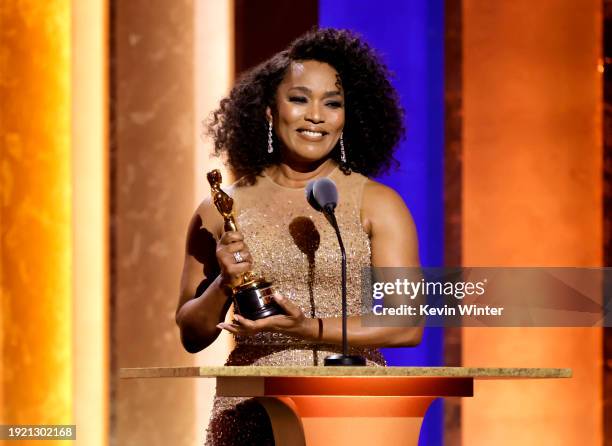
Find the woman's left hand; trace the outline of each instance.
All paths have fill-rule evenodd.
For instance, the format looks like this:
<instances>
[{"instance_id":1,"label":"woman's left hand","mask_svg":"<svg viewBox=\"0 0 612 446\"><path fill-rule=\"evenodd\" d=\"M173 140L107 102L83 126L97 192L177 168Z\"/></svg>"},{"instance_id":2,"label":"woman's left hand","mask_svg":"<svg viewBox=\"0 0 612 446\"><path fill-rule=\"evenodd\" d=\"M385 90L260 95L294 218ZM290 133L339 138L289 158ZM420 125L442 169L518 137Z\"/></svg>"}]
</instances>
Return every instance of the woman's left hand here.
<instances>
[{"instance_id":1,"label":"woman's left hand","mask_svg":"<svg viewBox=\"0 0 612 446\"><path fill-rule=\"evenodd\" d=\"M307 336L311 319L306 318L300 308L289 299L277 293L272 296L278 305L284 310L285 314L272 316L263 319L255 320L249 320L235 313L233 323L221 323L217 325L218 328L226 330L234 334L245 335L253 335L259 332L278 332L302 338Z\"/></svg>"}]
</instances>

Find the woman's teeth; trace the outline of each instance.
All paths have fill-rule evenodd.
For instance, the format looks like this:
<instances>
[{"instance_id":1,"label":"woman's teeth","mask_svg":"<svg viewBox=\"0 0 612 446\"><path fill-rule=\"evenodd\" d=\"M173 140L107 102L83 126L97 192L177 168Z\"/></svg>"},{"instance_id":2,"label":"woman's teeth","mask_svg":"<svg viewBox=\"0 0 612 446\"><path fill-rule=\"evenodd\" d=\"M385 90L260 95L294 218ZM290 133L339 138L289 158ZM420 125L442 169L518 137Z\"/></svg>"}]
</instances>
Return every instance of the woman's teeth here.
<instances>
[{"instance_id":1,"label":"woman's teeth","mask_svg":"<svg viewBox=\"0 0 612 446\"><path fill-rule=\"evenodd\" d=\"M305 130L301 132L304 134L313 137L319 137L323 136L323 134L322 132L318 132Z\"/></svg>"}]
</instances>

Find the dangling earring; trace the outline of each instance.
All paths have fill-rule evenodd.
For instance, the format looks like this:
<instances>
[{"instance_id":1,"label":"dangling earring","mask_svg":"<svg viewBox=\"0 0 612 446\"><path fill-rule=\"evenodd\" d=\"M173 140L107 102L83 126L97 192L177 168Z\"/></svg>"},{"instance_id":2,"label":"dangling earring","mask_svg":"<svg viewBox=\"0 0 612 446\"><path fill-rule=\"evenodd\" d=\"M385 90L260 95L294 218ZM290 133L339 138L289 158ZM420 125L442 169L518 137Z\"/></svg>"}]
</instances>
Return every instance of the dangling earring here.
<instances>
[{"instance_id":1,"label":"dangling earring","mask_svg":"<svg viewBox=\"0 0 612 446\"><path fill-rule=\"evenodd\" d=\"M272 139L273 125L271 120L269 121L268 130L268 148L267 150L269 154L273 153L273 137Z\"/></svg>"},{"instance_id":2,"label":"dangling earring","mask_svg":"<svg viewBox=\"0 0 612 446\"><path fill-rule=\"evenodd\" d=\"M345 148L343 138L343 133L341 133L340 140L341 162L344 164L348 163L347 162Z\"/></svg>"}]
</instances>

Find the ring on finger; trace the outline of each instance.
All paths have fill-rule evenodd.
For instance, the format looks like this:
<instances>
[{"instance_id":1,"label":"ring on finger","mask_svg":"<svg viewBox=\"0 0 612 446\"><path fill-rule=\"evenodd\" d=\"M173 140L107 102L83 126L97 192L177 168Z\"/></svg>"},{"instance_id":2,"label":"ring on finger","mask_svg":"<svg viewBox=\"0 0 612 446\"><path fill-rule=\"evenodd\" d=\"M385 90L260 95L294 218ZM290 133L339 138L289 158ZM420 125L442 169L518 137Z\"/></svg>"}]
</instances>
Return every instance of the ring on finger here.
<instances>
[{"instance_id":1,"label":"ring on finger","mask_svg":"<svg viewBox=\"0 0 612 446\"><path fill-rule=\"evenodd\" d=\"M243 263L245 260L241 254L240 251L236 251L238 252L234 252L233 255L234 258L236 263Z\"/></svg>"}]
</instances>

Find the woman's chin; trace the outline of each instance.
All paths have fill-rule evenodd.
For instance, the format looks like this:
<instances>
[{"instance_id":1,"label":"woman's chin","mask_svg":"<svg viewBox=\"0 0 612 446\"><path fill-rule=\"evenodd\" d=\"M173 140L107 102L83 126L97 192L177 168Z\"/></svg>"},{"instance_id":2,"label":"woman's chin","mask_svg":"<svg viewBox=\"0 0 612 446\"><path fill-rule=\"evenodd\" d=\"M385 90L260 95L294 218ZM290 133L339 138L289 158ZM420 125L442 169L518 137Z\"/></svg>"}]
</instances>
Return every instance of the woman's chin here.
<instances>
[{"instance_id":1,"label":"woman's chin","mask_svg":"<svg viewBox=\"0 0 612 446\"><path fill-rule=\"evenodd\" d=\"M328 159L332 150L322 150L319 148L311 148L313 149L301 150L292 152L290 158L295 160L296 162L308 164L317 164Z\"/></svg>"}]
</instances>

